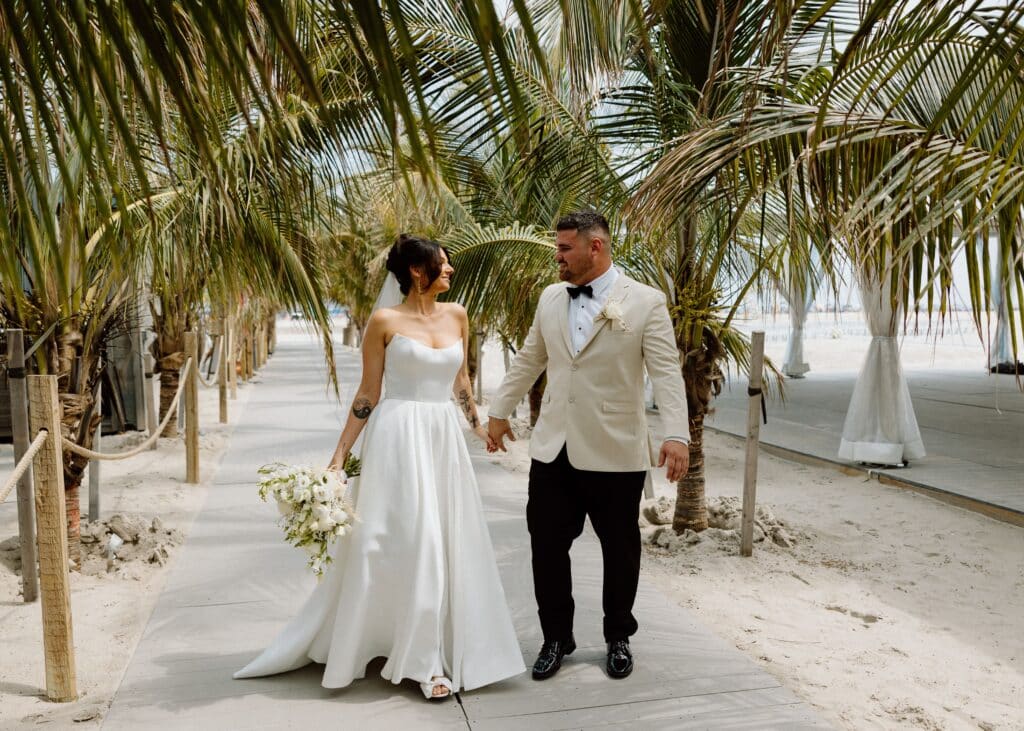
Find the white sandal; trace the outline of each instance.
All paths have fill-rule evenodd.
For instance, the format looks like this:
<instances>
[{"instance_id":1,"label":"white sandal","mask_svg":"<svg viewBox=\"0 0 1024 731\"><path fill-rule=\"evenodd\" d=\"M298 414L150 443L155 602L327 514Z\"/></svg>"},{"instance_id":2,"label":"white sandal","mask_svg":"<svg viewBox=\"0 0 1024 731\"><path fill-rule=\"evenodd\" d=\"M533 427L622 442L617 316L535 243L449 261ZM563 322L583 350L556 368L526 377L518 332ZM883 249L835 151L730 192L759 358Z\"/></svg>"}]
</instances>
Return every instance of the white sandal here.
<instances>
[{"instance_id":1,"label":"white sandal","mask_svg":"<svg viewBox=\"0 0 1024 731\"><path fill-rule=\"evenodd\" d=\"M422 682L419 684L422 692L427 700L440 700L452 697L454 690L451 682L448 678L441 676L433 677L430 682ZM434 690L440 686L446 688L447 692L435 695Z\"/></svg>"}]
</instances>

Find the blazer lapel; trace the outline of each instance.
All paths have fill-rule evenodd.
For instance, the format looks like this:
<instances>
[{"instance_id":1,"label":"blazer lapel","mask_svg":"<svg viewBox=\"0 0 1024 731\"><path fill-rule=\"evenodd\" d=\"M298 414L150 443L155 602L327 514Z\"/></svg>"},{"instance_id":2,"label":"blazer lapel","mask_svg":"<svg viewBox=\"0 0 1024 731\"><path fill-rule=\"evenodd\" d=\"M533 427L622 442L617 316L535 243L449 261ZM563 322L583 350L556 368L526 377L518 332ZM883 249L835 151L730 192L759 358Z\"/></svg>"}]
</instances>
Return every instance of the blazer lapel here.
<instances>
[{"instance_id":1,"label":"blazer lapel","mask_svg":"<svg viewBox=\"0 0 1024 731\"><path fill-rule=\"evenodd\" d=\"M571 359L573 353L573 349L569 329L568 315L569 305L569 296L567 286L562 288L562 294L554 299L554 306L557 307L556 320L558 327L561 332L565 346Z\"/></svg>"},{"instance_id":2,"label":"blazer lapel","mask_svg":"<svg viewBox=\"0 0 1024 731\"><path fill-rule=\"evenodd\" d=\"M612 302L624 302L628 295L630 282L626 276L620 272L619 276L614 283L605 304ZM594 325L588 338L583 344L577 357L583 353L596 338L600 332L608 326L609 322L606 317L599 320L595 320Z\"/></svg>"}]
</instances>

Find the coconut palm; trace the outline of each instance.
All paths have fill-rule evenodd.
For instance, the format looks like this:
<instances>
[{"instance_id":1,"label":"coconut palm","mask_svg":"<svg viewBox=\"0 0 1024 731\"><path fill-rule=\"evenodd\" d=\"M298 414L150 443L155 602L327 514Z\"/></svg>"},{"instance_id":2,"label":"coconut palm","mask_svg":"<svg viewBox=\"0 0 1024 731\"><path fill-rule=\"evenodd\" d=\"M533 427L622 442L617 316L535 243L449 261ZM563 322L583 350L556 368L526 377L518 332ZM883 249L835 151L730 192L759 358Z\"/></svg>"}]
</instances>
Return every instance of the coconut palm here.
<instances>
[{"instance_id":1,"label":"coconut palm","mask_svg":"<svg viewBox=\"0 0 1024 731\"><path fill-rule=\"evenodd\" d=\"M240 292L239 282L262 290L268 283L314 317L326 333L326 314L305 263L318 260L294 248L314 185L309 175L287 175L291 162L309 158L309 150L335 149L340 139L366 140L370 126L351 126L367 106L360 102L323 104L322 91L300 48L298 37L318 43L314 18L323 6L305 3L291 19L275 3L225 3L215 17L211 6L62 5L5 3L0 11L0 100L0 196L0 297L5 325L23 328L31 338L54 332L36 353L35 370L58 375L65 436L87 447L99 418L93 407L102 348L158 256L150 253L173 246L172 214L190 210L194 226L183 240L217 250L203 276L220 277L225 292ZM67 452L64 459L72 554L77 553L78 491L86 461ZM254 172L274 184L256 191L249 185ZM285 261L292 276L282 278L267 261ZM216 266L235 257L239 265L223 270ZM179 143L184 138L193 144L189 154ZM296 138L308 142L300 156Z\"/></svg>"},{"instance_id":2,"label":"coconut palm","mask_svg":"<svg viewBox=\"0 0 1024 731\"><path fill-rule=\"evenodd\" d=\"M737 2L724 5L579 1L575 3L532 2L520 11L504 35L508 58L515 71L515 93L523 102L518 110L489 97L490 89L477 84L480 53L424 19L418 54L433 58L432 43L446 48L446 64L431 81L447 89L434 115L457 129L453 155L441 156L462 190L481 187L482 210L502 225L516 220L541 228L551 227L559 215L573 209L592 206L611 213L619 259L633 273L666 292L676 330L691 408L691 471L680 483L676 528L705 528L702 423L729 356L744 364L744 340L731 328L732 308L723 306L729 283L743 272L735 295L757 286L760 272L781 261L747 235L761 199L711 196L704 207L691 206L687 215L633 221L616 215L636 193L640 182L659 160L668 142L696 126L698 120L739 106L744 94L740 84L718 70L769 55L781 22L763 6ZM515 271L519 253L502 247L479 257L471 281L479 301L499 302L504 272ZM480 171L504 157L514 160L497 196ZM532 22L520 24L526 9Z\"/></svg>"},{"instance_id":3,"label":"coconut palm","mask_svg":"<svg viewBox=\"0 0 1024 731\"><path fill-rule=\"evenodd\" d=\"M790 235L797 240L813 229L826 232L821 250L826 261L838 255L851 261L862 288L878 306L877 334L895 334L898 323L921 312L940 321L949 313L953 285L952 264L955 256L965 257L970 278L970 297L979 333L987 324L991 287L1003 287L1007 300L1020 302L1024 272L1020 266L1021 196L1019 182L1024 168L1020 142L1024 137L1020 72L1024 59L1020 9L1011 6L987 12L946 4L928 4L928 8L897 2L875 3L861 11L842 3L825 3L820 18L844 12L858 22L848 47L840 53L808 55L799 50L826 29L820 24L804 27L798 40L782 48L777 64L730 70L754 90L740 107L720 112L677 139L639 192L639 207L669 215L698 206L710 190L719 195L781 197L794 211L799 205L805 214L790 216ZM989 249L974 243L980 234L987 241L989 228L999 233L996 285L987 279ZM914 449L915 424L907 423L908 449Z\"/></svg>"}]
</instances>

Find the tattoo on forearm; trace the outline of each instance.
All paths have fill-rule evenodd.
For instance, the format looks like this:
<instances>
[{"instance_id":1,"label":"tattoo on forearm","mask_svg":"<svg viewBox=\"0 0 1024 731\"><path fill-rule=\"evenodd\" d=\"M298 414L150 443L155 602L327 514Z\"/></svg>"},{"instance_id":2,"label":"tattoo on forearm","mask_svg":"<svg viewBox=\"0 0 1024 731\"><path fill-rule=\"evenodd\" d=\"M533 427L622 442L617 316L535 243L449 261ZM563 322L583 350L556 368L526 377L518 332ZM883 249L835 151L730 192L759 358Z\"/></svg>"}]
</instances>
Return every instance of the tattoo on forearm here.
<instances>
[{"instance_id":1,"label":"tattoo on forearm","mask_svg":"<svg viewBox=\"0 0 1024 731\"><path fill-rule=\"evenodd\" d=\"M353 403L352 412L358 419L367 419L373 410L373 406L369 400L365 398L359 398Z\"/></svg>"},{"instance_id":2,"label":"tattoo on forearm","mask_svg":"<svg viewBox=\"0 0 1024 731\"><path fill-rule=\"evenodd\" d=\"M462 389L458 395L459 402L468 422L473 429L480 425L479 419L476 413L475 405L472 400L469 393L466 389Z\"/></svg>"}]
</instances>

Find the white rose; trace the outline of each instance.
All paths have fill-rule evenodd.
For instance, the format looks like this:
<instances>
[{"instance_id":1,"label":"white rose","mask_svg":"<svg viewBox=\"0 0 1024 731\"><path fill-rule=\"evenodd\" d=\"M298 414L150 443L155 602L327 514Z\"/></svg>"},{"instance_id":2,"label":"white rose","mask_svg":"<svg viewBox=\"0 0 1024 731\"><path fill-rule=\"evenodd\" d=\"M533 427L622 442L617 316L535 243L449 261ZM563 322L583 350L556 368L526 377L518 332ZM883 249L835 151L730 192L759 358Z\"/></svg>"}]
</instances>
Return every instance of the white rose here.
<instances>
[{"instance_id":1,"label":"white rose","mask_svg":"<svg viewBox=\"0 0 1024 731\"><path fill-rule=\"evenodd\" d=\"M319 502L325 502L330 499L331 495L329 488L322 484L317 484L312 489L313 497Z\"/></svg>"},{"instance_id":2,"label":"white rose","mask_svg":"<svg viewBox=\"0 0 1024 731\"><path fill-rule=\"evenodd\" d=\"M347 522L349 517L346 511L340 509L336 509L330 513L330 518L334 523L338 524L342 524Z\"/></svg>"},{"instance_id":3,"label":"white rose","mask_svg":"<svg viewBox=\"0 0 1024 731\"><path fill-rule=\"evenodd\" d=\"M314 520L308 524L307 529L310 532L316 532L320 530L320 524L315 520Z\"/></svg>"},{"instance_id":4,"label":"white rose","mask_svg":"<svg viewBox=\"0 0 1024 731\"><path fill-rule=\"evenodd\" d=\"M297 488L293 494L293 498L294 502L306 502L310 500L312 496L312 494L310 490L306 488Z\"/></svg>"},{"instance_id":5,"label":"white rose","mask_svg":"<svg viewBox=\"0 0 1024 731\"><path fill-rule=\"evenodd\" d=\"M616 301L608 301L598 316L609 320L612 323L613 329L629 330L623 318L623 314L620 306L620 302Z\"/></svg>"},{"instance_id":6,"label":"white rose","mask_svg":"<svg viewBox=\"0 0 1024 731\"><path fill-rule=\"evenodd\" d=\"M333 528L334 523L337 523L332 518L332 512L326 507L318 505L314 509L313 513L318 523L325 529Z\"/></svg>"}]
</instances>

